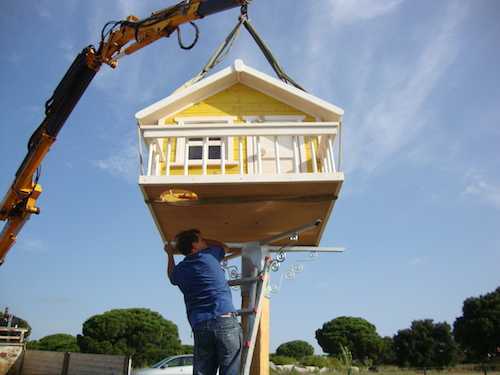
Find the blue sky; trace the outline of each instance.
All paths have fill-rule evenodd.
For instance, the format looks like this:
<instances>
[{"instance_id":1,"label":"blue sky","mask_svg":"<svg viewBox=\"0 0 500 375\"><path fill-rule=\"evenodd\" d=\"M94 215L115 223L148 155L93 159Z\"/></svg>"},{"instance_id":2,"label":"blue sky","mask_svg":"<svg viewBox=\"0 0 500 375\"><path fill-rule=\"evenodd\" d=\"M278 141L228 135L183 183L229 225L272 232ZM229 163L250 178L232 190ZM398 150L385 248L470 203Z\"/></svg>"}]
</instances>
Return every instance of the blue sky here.
<instances>
[{"instance_id":1,"label":"blue sky","mask_svg":"<svg viewBox=\"0 0 500 375\"><path fill-rule=\"evenodd\" d=\"M363 317L375 325L380 335L393 335L416 319L428 318L453 324L465 298L489 292L500 285L500 192L499 155L500 81L499 77L500 3L494 0L461 1L255 0L250 8L251 19L289 74L310 92L345 109L343 137L345 184L321 244L348 248L344 254L324 255L310 262L305 255L289 256L283 271L301 263L305 269L293 280L284 280L271 301L271 348L291 339L306 339L320 352L313 334L324 322L343 315ZM137 186L138 173L135 112L164 97L197 73L236 21L238 11L231 11L200 21L201 40L191 52L180 51L174 38L162 40L123 60L115 71L104 66L78 105L43 164L41 215L30 220L0 271L0 308L6 306L33 326L33 339L60 332L78 334L86 318L114 308L147 307L177 323L183 343L192 342L180 292L165 281L165 261L161 241ZM133 14L143 17L175 2L171 1L41 1L29 6L22 2L7 1L1 14L0 121L0 188L3 195L25 153L27 139L43 117L43 106L76 54L85 46L96 42L103 23ZM252 67L272 74L265 60L244 32L222 66L239 57ZM273 283L279 283L280 273L273 275Z\"/></svg>"}]
</instances>

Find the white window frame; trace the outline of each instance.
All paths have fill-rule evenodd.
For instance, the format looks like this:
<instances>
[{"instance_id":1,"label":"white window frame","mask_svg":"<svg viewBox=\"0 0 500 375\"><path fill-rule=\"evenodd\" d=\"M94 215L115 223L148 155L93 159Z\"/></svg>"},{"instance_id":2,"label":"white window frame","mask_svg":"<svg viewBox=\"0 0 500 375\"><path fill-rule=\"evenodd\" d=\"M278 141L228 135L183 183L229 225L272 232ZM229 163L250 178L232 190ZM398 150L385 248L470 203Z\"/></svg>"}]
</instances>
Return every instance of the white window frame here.
<instances>
[{"instance_id":1,"label":"white window frame","mask_svg":"<svg viewBox=\"0 0 500 375\"><path fill-rule=\"evenodd\" d=\"M217 146L221 147L222 143L222 137L209 137L208 144L209 148L211 146ZM190 140L188 146L189 148L194 146L197 147L202 147L202 153L203 151L203 138L199 140ZM189 159L189 163L195 162L195 163L200 161L203 159ZM206 161L216 161L220 162L221 161L220 157L219 159L210 159L210 158ZM193 137L189 139L197 138L201 138L199 137ZM211 138L219 138L217 139L209 139ZM226 161L228 161L228 158L226 158ZM189 154L189 149L188 151L188 156ZM222 147L221 150L222 152Z\"/></svg>"},{"instance_id":2,"label":"white window frame","mask_svg":"<svg viewBox=\"0 0 500 375\"><path fill-rule=\"evenodd\" d=\"M218 123L216 124L227 123L227 126L232 126L236 117L232 116L200 116L196 117L175 117L174 120L176 122L176 126L203 124ZM176 139L177 143L175 159L174 165L184 165L185 150L186 146L186 141L184 137L180 137ZM234 163L233 141L232 137L226 137L226 142L225 146L226 152L226 164L230 165ZM202 165L202 160L195 159L191 159L187 162L191 165ZM207 162L208 165L221 164L221 159L208 159ZM222 139L218 141L214 140L209 140L209 145L221 145ZM203 144L203 141L194 141L196 146ZM199 138L194 136L191 138ZM196 143L200 142L200 144Z\"/></svg>"}]
</instances>

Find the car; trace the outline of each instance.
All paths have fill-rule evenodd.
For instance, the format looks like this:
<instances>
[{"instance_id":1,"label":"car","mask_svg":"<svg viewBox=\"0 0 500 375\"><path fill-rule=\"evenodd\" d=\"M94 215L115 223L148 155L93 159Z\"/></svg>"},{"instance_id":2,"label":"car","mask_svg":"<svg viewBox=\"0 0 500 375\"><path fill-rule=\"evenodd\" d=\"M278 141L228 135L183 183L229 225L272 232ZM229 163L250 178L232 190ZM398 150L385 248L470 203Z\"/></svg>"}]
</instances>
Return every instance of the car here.
<instances>
[{"instance_id":1,"label":"car","mask_svg":"<svg viewBox=\"0 0 500 375\"><path fill-rule=\"evenodd\" d=\"M148 368L138 369L133 372L133 375L191 375L193 372L193 357L192 353L187 355L183 355L173 356L165 358Z\"/></svg>"}]
</instances>

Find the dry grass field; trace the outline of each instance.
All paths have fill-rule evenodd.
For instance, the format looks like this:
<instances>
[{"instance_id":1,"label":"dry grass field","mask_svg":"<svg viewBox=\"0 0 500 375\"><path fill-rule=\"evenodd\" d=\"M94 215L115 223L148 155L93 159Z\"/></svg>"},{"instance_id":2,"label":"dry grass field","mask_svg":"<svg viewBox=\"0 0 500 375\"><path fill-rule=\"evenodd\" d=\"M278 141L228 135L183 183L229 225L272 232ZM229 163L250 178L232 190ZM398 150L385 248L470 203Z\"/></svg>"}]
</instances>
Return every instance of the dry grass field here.
<instances>
[{"instance_id":1,"label":"dry grass field","mask_svg":"<svg viewBox=\"0 0 500 375\"><path fill-rule=\"evenodd\" d=\"M424 371L415 369L404 369L396 367L380 367L377 372L369 371L361 368L359 372L352 372L352 375L362 374L365 375L424 375ZM483 375L484 373L476 366L464 366L462 367L458 367L441 370L427 370L426 375ZM271 370L271 375L304 375L304 373L295 370L289 371L277 371ZM329 372L321 372L321 375L348 375L346 370L333 370ZM500 370L496 369L495 371L488 371L487 375L500 375ZM312 372L311 374L319 374L319 372Z\"/></svg>"}]
</instances>

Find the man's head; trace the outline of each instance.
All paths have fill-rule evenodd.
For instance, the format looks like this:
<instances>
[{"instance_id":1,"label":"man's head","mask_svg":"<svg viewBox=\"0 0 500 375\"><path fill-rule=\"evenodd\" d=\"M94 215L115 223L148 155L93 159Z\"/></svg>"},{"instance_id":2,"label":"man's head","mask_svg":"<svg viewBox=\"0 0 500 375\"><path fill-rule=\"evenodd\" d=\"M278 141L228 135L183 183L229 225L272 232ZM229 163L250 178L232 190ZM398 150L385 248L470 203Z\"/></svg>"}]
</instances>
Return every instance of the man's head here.
<instances>
[{"instance_id":1,"label":"man's head","mask_svg":"<svg viewBox=\"0 0 500 375\"><path fill-rule=\"evenodd\" d=\"M193 254L206 248L208 246L203 238L202 239L201 232L197 229L189 229L191 230L182 231L176 235L176 246L179 252L180 252L184 255L188 255Z\"/></svg>"}]
</instances>

